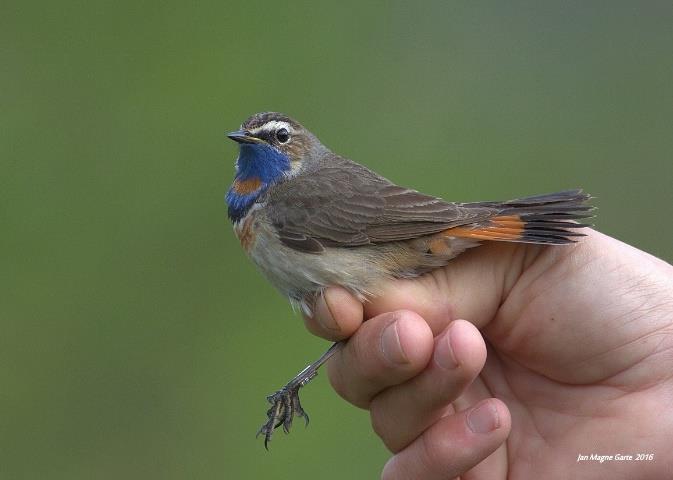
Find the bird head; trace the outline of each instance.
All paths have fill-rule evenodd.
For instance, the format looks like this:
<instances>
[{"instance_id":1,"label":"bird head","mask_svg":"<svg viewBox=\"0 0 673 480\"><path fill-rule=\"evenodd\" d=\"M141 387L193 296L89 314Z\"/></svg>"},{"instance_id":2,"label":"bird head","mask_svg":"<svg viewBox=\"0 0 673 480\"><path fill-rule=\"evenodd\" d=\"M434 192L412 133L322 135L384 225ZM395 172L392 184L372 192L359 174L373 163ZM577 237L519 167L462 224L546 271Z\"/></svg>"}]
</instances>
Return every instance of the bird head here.
<instances>
[{"instance_id":1,"label":"bird head","mask_svg":"<svg viewBox=\"0 0 673 480\"><path fill-rule=\"evenodd\" d=\"M227 194L230 216L234 220L245 214L252 204L269 186L298 174L310 164L312 159L320 158L327 149L320 143L318 139L300 124L286 115L274 112L256 113L248 118L239 130L226 134L231 139L238 143L240 148L239 155L236 161L236 175L233 183Z\"/></svg>"},{"instance_id":2,"label":"bird head","mask_svg":"<svg viewBox=\"0 0 673 480\"><path fill-rule=\"evenodd\" d=\"M314 135L296 121L284 114L275 112L265 112L252 115L241 126L239 130L226 134L229 138L240 144L241 155L248 156L274 162L294 173L302 168L303 164L308 163L314 154L319 153L325 149Z\"/></svg>"}]
</instances>

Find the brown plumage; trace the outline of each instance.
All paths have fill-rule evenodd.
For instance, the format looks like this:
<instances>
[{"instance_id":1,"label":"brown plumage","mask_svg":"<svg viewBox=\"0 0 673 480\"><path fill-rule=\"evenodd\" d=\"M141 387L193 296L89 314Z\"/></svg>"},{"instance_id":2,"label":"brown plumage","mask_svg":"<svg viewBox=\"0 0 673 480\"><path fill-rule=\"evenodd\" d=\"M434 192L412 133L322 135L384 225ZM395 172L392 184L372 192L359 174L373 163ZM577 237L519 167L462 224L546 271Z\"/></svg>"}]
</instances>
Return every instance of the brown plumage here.
<instances>
[{"instance_id":1,"label":"brown plumage","mask_svg":"<svg viewBox=\"0 0 673 480\"><path fill-rule=\"evenodd\" d=\"M449 236L451 227L464 227L459 236L478 238L477 230L487 228L494 234L496 225L491 220L499 216L518 217L523 224L519 235L484 235L490 237L479 239L559 244L570 242L572 237L582 235L571 230L586 226L572 221L589 216L585 213L592 208L584 203L589 197L579 189L503 202L453 203L398 186L356 163L329 152L313 167L319 175L312 175L309 170L287 182L282 183L269 192L267 200L270 220L276 228L283 243L295 249L313 253L323 251L324 247L353 247L409 240L442 232ZM466 235L468 229L474 235Z\"/></svg>"}]
</instances>

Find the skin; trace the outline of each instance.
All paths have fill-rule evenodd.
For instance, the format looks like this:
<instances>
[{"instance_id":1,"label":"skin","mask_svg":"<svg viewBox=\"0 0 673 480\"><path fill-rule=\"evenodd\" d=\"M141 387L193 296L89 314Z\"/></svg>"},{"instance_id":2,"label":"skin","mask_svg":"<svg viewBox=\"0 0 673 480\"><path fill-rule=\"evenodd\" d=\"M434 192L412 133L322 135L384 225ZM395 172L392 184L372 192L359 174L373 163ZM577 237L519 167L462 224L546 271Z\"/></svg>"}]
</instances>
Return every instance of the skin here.
<instances>
[{"instance_id":1,"label":"skin","mask_svg":"<svg viewBox=\"0 0 673 480\"><path fill-rule=\"evenodd\" d=\"M314 317L305 319L310 332L330 340L349 339L345 347L328 364L329 379L336 391L351 404L370 410L373 428L394 455L383 468L382 479L460 479L663 478L673 470L670 442L673 431L673 416L670 411L673 394L673 266L594 230L573 246L544 248L536 245L492 243L466 252L445 267L417 279L389 282L382 295L362 305L344 289L331 287L317 305ZM653 454L653 461L578 461L578 455Z\"/></svg>"}]
</instances>

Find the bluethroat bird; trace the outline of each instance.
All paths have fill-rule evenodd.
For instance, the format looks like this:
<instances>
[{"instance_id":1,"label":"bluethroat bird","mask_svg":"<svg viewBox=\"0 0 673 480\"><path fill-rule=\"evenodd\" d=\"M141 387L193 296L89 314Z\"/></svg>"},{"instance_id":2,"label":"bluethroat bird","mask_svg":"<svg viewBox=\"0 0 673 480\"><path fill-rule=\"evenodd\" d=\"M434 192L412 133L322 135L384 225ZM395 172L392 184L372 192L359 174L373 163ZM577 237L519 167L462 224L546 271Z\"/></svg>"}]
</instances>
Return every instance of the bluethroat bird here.
<instances>
[{"instance_id":1,"label":"bluethroat bird","mask_svg":"<svg viewBox=\"0 0 673 480\"><path fill-rule=\"evenodd\" d=\"M266 277L293 305L309 316L316 299L326 287L336 285L346 288L361 300L377 295L379 286L390 279L414 277L444 265L465 250L486 242L497 241L557 245L571 243L582 234L575 230L588 225L576 221L590 216L589 196L578 189L500 202L452 203L395 184L365 167L332 152L298 122L281 113L266 112L253 115L227 136L240 145L234 181L227 193L228 215L243 248ZM277 392L267 397L271 405L265 422L257 433L264 435L266 448L275 428L281 426L288 433L294 416L309 418L300 403L298 391L316 375L318 369L342 344L337 342Z\"/></svg>"}]
</instances>

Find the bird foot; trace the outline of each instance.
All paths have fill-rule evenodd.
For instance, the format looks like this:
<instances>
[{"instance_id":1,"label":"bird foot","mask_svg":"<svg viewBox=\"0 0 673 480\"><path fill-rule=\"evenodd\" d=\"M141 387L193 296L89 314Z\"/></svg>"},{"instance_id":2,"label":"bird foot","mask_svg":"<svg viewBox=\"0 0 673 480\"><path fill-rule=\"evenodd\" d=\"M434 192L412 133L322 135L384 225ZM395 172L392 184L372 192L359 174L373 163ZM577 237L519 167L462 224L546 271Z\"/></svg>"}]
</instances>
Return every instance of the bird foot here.
<instances>
[{"instance_id":1,"label":"bird foot","mask_svg":"<svg viewBox=\"0 0 673 480\"><path fill-rule=\"evenodd\" d=\"M299 389L311 381L317 374L319 368L323 364L345 344L342 342L336 342L317 360L306 367L283 387L273 394L268 396L267 400L271 405L267 412L267 421L258 429L257 436L264 434L264 446L268 451L268 444L272 436L275 429L282 425L285 434L289 433L294 416L303 417L307 426L309 422L309 417L302 407L299 398Z\"/></svg>"},{"instance_id":2,"label":"bird foot","mask_svg":"<svg viewBox=\"0 0 673 480\"><path fill-rule=\"evenodd\" d=\"M284 432L289 433L295 415L305 418L306 426L309 422L309 417L301 405L299 397L299 390L304 383L297 383L292 382L269 396L268 395L267 400L271 405L267 412L268 419L260 428L256 435L264 434L264 446L268 451L268 444L275 429L282 425Z\"/></svg>"}]
</instances>

